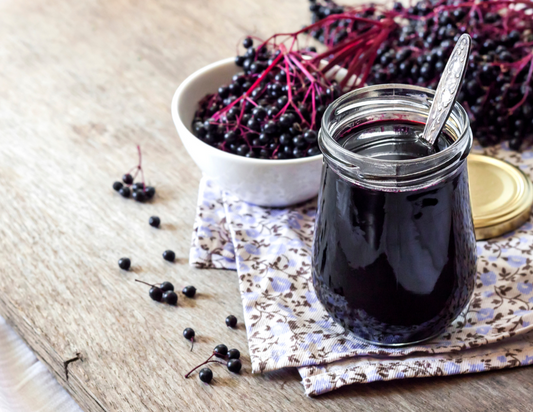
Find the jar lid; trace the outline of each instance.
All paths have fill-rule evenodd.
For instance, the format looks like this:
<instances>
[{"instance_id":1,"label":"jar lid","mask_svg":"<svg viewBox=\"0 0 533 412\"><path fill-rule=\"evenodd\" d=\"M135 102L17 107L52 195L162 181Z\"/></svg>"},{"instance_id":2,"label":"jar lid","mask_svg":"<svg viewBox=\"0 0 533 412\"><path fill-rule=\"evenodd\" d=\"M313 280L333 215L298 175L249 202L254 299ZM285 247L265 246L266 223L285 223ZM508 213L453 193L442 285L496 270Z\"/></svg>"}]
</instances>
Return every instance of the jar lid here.
<instances>
[{"instance_id":1,"label":"jar lid","mask_svg":"<svg viewBox=\"0 0 533 412\"><path fill-rule=\"evenodd\" d=\"M468 158L468 165L469 181L475 231L477 240L487 239L499 236L517 228L529 219L533 198L533 185L528 176L519 169L504 161L483 155L471 154Z\"/></svg>"}]
</instances>

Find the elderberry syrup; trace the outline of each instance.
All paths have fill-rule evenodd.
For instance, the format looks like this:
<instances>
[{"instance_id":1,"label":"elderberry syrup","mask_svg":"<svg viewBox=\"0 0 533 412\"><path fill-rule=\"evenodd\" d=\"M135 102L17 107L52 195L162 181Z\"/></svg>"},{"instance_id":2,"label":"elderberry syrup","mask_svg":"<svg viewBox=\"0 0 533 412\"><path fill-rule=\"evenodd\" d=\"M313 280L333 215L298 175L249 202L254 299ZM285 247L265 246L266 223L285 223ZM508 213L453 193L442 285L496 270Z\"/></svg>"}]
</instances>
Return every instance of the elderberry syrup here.
<instances>
[{"instance_id":1,"label":"elderberry syrup","mask_svg":"<svg viewBox=\"0 0 533 412\"><path fill-rule=\"evenodd\" d=\"M432 147L421 138L433 94L431 90L407 85L384 85L364 88L348 94L335 101L326 111L318 141L324 154L324 162L313 251L313 281L319 299L332 317L345 328L364 340L381 345L403 345L423 341L441 333L464 309L472 295L476 270L475 239L469 194L466 161L473 140L466 111L456 104L442 134Z\"/></svg>"}]
</instances>

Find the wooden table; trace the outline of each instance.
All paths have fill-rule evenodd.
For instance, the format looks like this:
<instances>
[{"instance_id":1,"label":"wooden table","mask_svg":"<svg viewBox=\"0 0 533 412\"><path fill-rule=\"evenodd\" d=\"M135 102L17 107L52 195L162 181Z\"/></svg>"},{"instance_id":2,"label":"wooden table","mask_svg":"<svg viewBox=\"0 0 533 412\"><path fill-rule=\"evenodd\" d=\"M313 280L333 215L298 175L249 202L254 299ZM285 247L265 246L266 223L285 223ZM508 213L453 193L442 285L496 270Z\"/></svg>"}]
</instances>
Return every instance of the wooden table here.
<instances>
[{"instance_id":1,"label":"wooden table","mask_svg":"<svg viewBox=\"0 0 533 412\"><path fill-rule=\"evenodd\" d=\"M208 63L234 54L237 42L247 33L265 36L275 32L298 29L308 19L307 0L177 0L140 1L3 0L0 4L0 91L0 247L0 311L85 411L268 410L292 411L391 410L529 410L533 396L533 367L467 376L356 385L313 399L305 397L295 369L255 376L251 375L244 328L230 330L223 323L227 314L243 315L235 272L195 270L188 266L187 259L200 173L182 148L171 120L170 103L174 90L188 74ZM199 362L220 342L242 350L245 368L240 377L217 368L214 384L206 386L196 378L184 380L183 373ZM111 184L136 163L136 143L143 147L146 176L157 188L157 199L144 205L122 198L112 191ZM153 282L168 280L179 286L194 284L200 293L195 300L180 299L179 309L150 301L145 287L133 281L136 277ZM184 327L194 327L199 337L193 353L181 335ZM125 273L116 266L118 258L131 256L134 270ZM162 260L161 252L173 248L180 259L173 265ZM149 227L147 217L158 214L164 222L161 231ZM68 379L63 363L79 354L81 360L68 364Z\"/></svg>"}]
</instances>

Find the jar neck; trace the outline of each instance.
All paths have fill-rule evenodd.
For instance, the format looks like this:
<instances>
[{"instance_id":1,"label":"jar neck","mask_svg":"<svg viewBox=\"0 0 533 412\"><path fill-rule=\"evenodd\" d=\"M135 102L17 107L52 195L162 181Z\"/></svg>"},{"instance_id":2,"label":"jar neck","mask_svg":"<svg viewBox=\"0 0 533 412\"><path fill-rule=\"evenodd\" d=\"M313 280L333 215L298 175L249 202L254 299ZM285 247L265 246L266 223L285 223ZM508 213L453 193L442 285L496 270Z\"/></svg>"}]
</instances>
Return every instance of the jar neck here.
<instances>
[{"instance_id":1,"label":"jar neck","mask_svg":"<svg viewBox=\"0 0 533 412\"><path fill-rule=\"evenodd\" d=\"M387 191L395 191L414 190L436 184L455 172L464 162L472 146L472 136L468 116L460 104L456 103L443 131L450 139L450 144L437 153L406 160L391 160L362 155L347 149L339 143L339 139L344 135L364 124L386 122L409 122L425 124L434 96L434 91L416 86L389 84L362 88L344 95L329 106L324 115L319 135L319 145L323 153L325 162L344 179L368 188ZM365 136L365 142L371 140L372 136Z\"/></svg>"}]
</instances>

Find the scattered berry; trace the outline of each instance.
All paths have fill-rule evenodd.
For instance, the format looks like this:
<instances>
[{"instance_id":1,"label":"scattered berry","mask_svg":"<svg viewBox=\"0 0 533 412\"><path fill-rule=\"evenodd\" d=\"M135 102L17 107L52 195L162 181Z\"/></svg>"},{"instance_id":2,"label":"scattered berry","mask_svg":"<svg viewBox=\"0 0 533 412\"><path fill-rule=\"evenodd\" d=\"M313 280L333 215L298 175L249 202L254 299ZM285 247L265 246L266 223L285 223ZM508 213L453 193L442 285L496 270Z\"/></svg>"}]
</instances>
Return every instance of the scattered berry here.
<instances>
[{"instance_id":1,"label":"scattered berry","mask_svg":"<svg viewBox=\"0 0 533 412\"><path fill-rule=\"evenodd\" d=\"M225 320L226 324L228 327L235 328L237 324L237 318L233 315L229 315Z\"/></svg>"},{"instance_id":2,"label":"scattered berry","mask_svg":"<svg viewBox=\"0 0 533 412\"><path fill-rule=\"evenodd\" d=\"M161 302L163 298L163 292L159 287L153 286L149 291L149 295L152 300L156 301Z\"/></svg>"},{"instance_id":3,"label":"scattered berry","mask_svg":"<svg viewBox=\"0 0 533 412\"><path fill-rule=\"evenodd\" d=\"M171 305L177 305L178 299L178 298L177 294L173 291L172 291L168 290L170 291L165 291L162 296L163 301L168 304Z\"/></svg>"},{"instance_id":4,"label":"scattered berry","mask_svg":"<svg viewBox=\"0 0 533 412\"><path fill-rule=\"evenodd\" d=\"M240 351L236 349L230 349L228 353L228 358L231 359L239 359L240 357Z\"/></svg>"},{"instance_id":5,"label":"scattered berry","mask_svg":"<svg viewBox=\"0 0 533 412\"><path fill-rule=\"evenodd\" d=\"M113 189L118 192L119 190L123 188L123 184L120 182L117 181L113 183Z\"/></svg>"},{"instance_id":6,"label":"scattered berry","mask_svg":"<svg viewBox=\"0 0 533 412\"><path fill-rule=\"evenodd\" d=\"M191 328L187 328L183 330L183 335L185 338L186 339L191 341L191 351L193 350L195 333L193 329Z\"/></svg>"},{"instance_id":7,"label":"scattered berry","mask_svg":"<svg viewBox=\"0 0 533 412\"><path fill-rule=\"evenodd\" d=\"M182 293L187 297L192 298L195 296L196 292L196 288L193 286L187 286L183 288Z\"/></svg>"},{"instance_id":8,"label":"scattered berry","mask_svg":"<svg viewBox=\"0 0 533 412\"><path fill-rule=\"evenodd\" d=\"M119 190L119 194L126 198L128 198L129 197L131 192L129 187L123 187Z\"/></svg>"},{"instance_id":9,"label":"scattered berry","mask_svg":"<svg viewBox=\"0 0 533 412\"><path fill-rule=\"evenodd\" d=\"M130 185L133 183L133 179L132 175L128 173L128 174L123 175L122 179L125 184Z\"/></svg>"},{"instance_id":10,"label":"scattered berry","mask_svg":"<svg viewBox=\"0 0 533 412\"><path fill-rule=\"evenodd\" d=\"M228 354L228 350L227 346L223 344L220 344L216 346L213 351L213 354L218 357L224 357Z\"/></svg>"},{"instance_id":11,"label":"scattered berry","mask_svg":"<svg viewBox=\"0 0 533 412\"><path fill-rule=\"evenodd\" d=\"M129 270L131 265L131 260L128 258L120 258L118 262L119 267L124 270Z\"/></svg>"},{"instance_id":12,"label":"scattered berry","mask_svg":"<svg viewBox=\"0 0 533 412\"><path fill-rule=\"evenodd\" d=\"M161 283L159 287L164 291L174 291L174 287L173 284L167 281Z\"/></svg>"},{"instance_id":13,"label":"scattered berry","mask_svg":"<svg viewBox=\"0 0 533 412\"><path fill-rule=\"evenodd\" d=\"M203 368L199 373L199 377L202 382L209 383L212 381L213 375L212 371L208 368Z\"/></svg>"},{"instance_id":14,"label":"scattered berry","mask_svg":"<svg viewBox=\"0 0 533 412\"><path fill-rule=\"evenodd\" d=\"M170 262L174 262L175 258L175 252L174 252L171 250L165 250L167 251L163 252L163 255L162 255L164 259Z\"/></svg>"},{"instance_id":15,"label":"scattered berry","mask_svg":"<svg viewBox=\"0 0 533 412\"><path fill-rule=\"evenodd\" d=\"M150 226L157 228L159 228L160 224L160 218L156 216L153 216L149 218L149 222Z\"/></svg>"},{"instance_id":16,"label":"scattered berry","mask_svg":"<svg viewBox=\"0 0 533 412\"><path fill-rule=\"evenodd\" d=\"M194 330L191 328L187 328L183 330L183 335L186 339L190 340L194 338L195 334Z\"/></svg>"},{"instance_id":17,"label":"scattered berry","mask_svg":"<svg viewBox=\"0 0 533 412\"><path fill-rule=\"evenodd\" d=\"M234 373L239 373L242 368L242 364L240 360L238 359L231 359L227 362L227 366L228 370Z\"/></svg>"}]
</instances>

